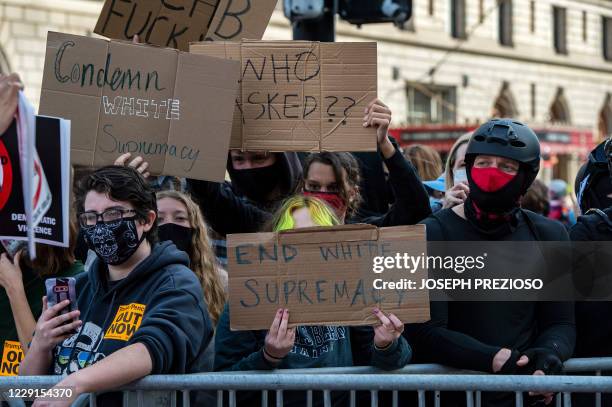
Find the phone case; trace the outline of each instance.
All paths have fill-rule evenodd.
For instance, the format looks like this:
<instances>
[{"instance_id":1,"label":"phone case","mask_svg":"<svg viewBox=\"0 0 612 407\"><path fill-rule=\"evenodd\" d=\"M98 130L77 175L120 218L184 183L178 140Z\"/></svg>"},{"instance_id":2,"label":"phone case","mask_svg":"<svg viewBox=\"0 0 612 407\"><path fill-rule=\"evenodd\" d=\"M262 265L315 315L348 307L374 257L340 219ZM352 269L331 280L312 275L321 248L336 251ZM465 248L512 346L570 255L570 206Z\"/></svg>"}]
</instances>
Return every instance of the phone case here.
<instances>
[{"instance_id":1,"label":"phone case","mask_svg":"<svg viewBox=\"0 0 612 407\"><path fill-rule=\"evenodd\" d=\"M49 308L67 299L71 300L69 306L64 308L60 311L60 315L73 311L77 309L77 301L75 283L75 279L72 277L66 277L62 278L48 278L45 282L47 297L47 302Z\"/></svg>"}]
</instances>

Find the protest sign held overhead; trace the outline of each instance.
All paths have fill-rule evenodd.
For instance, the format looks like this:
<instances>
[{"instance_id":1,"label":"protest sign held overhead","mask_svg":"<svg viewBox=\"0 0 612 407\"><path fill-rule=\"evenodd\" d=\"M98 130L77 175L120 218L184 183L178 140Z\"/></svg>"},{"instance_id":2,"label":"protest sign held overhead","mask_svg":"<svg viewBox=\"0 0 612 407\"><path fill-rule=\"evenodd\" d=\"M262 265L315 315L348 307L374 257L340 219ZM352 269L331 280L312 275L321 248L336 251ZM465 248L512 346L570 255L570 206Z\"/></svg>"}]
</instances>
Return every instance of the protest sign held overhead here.
<instances>
[{"instance_id":1,"label":"protest sign held overhead","mask_svg":"<svg viewBox=\"0 0 612 407\"><path fill-rule=\"evenodd\" d=\"M241 90L237 99L230 147L244 150L285 151L376 151L376 131L374 127L363 128L363 113L367 105L377 95L377 58L376 43L324 43L300 41L243 41L242 43L214 42L191 44L190 52L241 61Z\"/></svg>"},{"instance_id":2,"label":"protest sign held overhead","mask_svg":"<svg viewBox=\"0 0 612 407\"><path fill-rule=\"evenodd\" d=\"M112 164L119 155L127 152L142 156L150 165L150 173L219 181L224 178L239 67L236 62L143 45L49 32L40 104L40 113L72 119L72 164L99 166Z\"/></svg>"},{"instance_id":3,"label":"protest sign held overhead","mask_svg":"<svg viewBox=\"0 0 612 407\"><path fill-rule=\"evenodd\" d=\"M375 271L376 259L405 252L420 255L426 253L425 229L423 225L379 228L369 225L343 225L345 226L297 229L274 233L228 234L228 247L231 330L268 329L278 308L289 308L291 325L369 325L378 322L371 309L378 307L383 311L393 313L405 323L429 321L429 296L427 290L375 289L375 280L382 280L380 275ZM417 267L412 270L397 270L383 279L389 282L411 280L417 281L427 277L427 268Z\"/></svg>"},{"instance_id":4,"label":"protest sign held overhead","mask_svg":"<svg viewBox=\"0 0 612 407\"><path fill-rule=\"evenodd\" d=\"M18 127L15 122L0 139L0 159L2 163L2 185L0 189L0 240L27 240L30 228L33 232L33 242L65 247L69 246L69 209L70 177L70 122L61 119L41 116L35 116L36 126L35 162L34 169L33 184L30 191L24 191L28 183L24 182L26 175L20 159ZM26 211L26 201L24 197L29 193L32 197L32 222L28 222ZM11 242L2 242L5 246Z\"/></svg>"},{"instance_id":5,"label":"protest sign held overhead","mask_svg":"<svg viewBox=\"0 0 612 407\"><path fill-rule=\"evenodd\" d=\"M94 31L96 33L112 39L130 40L134 35L138 35L146 43L188 51L189 42L221 40L261 39L267 26L277 1L273 0L171 0L161 1L139 0L107 0L104 5Z\"/></svg>"}]
</instances>

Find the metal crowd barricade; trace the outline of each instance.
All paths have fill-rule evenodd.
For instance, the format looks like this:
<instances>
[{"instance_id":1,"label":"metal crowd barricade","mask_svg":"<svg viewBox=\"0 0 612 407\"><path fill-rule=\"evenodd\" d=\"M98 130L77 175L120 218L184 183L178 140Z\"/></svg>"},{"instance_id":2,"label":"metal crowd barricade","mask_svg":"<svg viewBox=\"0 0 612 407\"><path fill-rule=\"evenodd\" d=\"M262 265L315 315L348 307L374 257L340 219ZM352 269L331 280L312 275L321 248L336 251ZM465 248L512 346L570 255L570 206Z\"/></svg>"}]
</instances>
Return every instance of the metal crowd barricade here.
<instances>
[{"instance_id":1,"label":"metal crowd barricade","mask_svg":"<svg viewBox=\"0 0 612 407\"><path fill-rule=\"evenodd\" d=\"M159 375L149 376L120 389L124 392L124 405L135 406L163 405L176 406L180 397L184 407L190 406L190 393L197 390L209 390L217 393L217 406L223 406L225 400L230 407L236 407L236 391L260 391L263 406L268 406L269 392L275 392L277 407L282 406L283 392L289 390L306 391L307 406L312 406L314 392L322 392L324 407L332 407L331 391L348 391L350 395L350 405L355 407L357 391L370 391L371 406L377 407L381 390L391 392L393 407L398 406L398 391L416 391L419 407L426 406L426 392L434 392L434 406L440 406L440 391L465 391L467 407L480 407L482 392L514 392L517 407L523 405L523 392L542 391L557 393L555 407L571 407L571 393L595 393L595 406L601 407L601 393L612 393L612 376L601 376L602 371L612 370L612 358L569 359L564 366L566 375L554 376L491 375L453 369L434 364L408 365L402 369L388 372L369 367L326 368L241 372L223 372L182 375ZM12 388L49 388L61 379L55 376L35 376L31 377L6 377L0 379L0 393ZM72 406L95 406L95 396L83 396ZM593 375L583 376L571 375L575 373L592 373Z\"/></svg>"}]
</instances>

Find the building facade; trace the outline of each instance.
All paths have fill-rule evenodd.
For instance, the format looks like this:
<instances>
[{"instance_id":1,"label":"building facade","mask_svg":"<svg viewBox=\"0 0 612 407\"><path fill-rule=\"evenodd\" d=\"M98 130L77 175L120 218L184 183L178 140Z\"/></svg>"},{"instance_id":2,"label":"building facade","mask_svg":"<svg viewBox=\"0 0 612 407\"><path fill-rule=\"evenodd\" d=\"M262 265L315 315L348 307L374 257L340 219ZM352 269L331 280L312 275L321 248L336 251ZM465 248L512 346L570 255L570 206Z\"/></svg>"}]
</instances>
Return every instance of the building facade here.
<instances>
[{"instance_id":1,"label":"building facade","mask_svg":"<svg viewBox=\"0 0 612 407\"><path fill-rule=\"evenodd\" d=\"M413 17L403 31L388 24L365 25L361 28L339 21L336 29L338 41L376 41L378 45L378 96L394 110L394 127L409 129L424 125L441 125L448 129L471 128L493 116L513 117L550 132L553 138L561 139L558 132L567 130L565 142L551 142L547 147L557 166L554 173L545 174L546 179L556 175L571 180L587 150L597 141L612 134L612 0L413 0ZM0 0L0 72L16 71L22 75L28 97L35 102L39 99L47 30L53 30L90 36L102 5L101 1L71 0ZM292 39L291 28L279 4L265 35L265 39Z\"/></svg>"},{"instance_id":2,"label":"building facade","mask_svg":"<svg viewBox=\"0 0 612 407\"><path fill-rule=\"evenodd\" d=\"M529 124L552 141L543 144L547 157L542 174L546 181L556 176L572 181L589 148L604 137L612 135L612 1L596 0L413 0L413 18L403 31L389 25L364 25L361 29L340 21L336 29L338 41L378 41L379 97L394 109L394 127L409 130L434 123L453 136L441 143L432 142L442 153L460 132L455 130L472 128L492 117L514 117ZM271 39L292 39L288 21L279 12L273 18L265 37Z\"/></svg>"}]
</instances>

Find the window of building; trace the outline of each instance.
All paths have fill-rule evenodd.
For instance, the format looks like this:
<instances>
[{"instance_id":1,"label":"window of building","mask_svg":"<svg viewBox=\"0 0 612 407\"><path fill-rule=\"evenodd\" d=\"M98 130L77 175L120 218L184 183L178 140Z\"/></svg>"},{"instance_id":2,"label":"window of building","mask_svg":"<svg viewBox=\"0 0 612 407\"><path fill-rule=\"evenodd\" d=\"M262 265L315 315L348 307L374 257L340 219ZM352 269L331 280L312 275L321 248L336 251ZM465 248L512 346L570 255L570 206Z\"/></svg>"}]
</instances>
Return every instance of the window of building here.
<instances>
[{"instance_id":1,"label":"window of building","mask_svg":"<svg viewBox=\"0 0 612 407\"><path fill-rule=\"evenodd\" d=\"M513 33L512 10L512 0L500 0L499 5L499 41L501 45L508 46L513 46Z\"/></svg>"},{"instance_id":2,"label":"window of building","mask_svg":"<svg viewBox=\"0 0 612 407\"><path fill-rule=\"evenodd\" d=\"M479 0L479 22L482 23L484 22L485 17L485 13L484 0Z\"/></svg>"},{"instance_id":3,"label":"window of building","mask_svg":"<svg viewBox=\"0 0 612 407\"><path fill-rule=\"evenodd\" d=\"M563 88L559 87L552 103L549 110L549 118L550 122L554 123L563 124L571 124L571 118L568 101L565 97Z\"/></svg>"},{"instance_id":4,"label":"window of building","mask_svg":"<svg viewBox=\"0 0 612 407\"><path fill-rule=\"evenodd\" d=\"M531 105L531 119L535 119L537 113L537 109L536 96L537 98L536 91L536 85L535 83L531 83L530 87Z\"/></svg>"},{"instance_id":5,"label":"window of building","mask_svg":"<svg viewBox=\"0 0 612 407\"><path fill-rule=\"evenodd\" d=\"M451 37L459 39L464 39L467 37L466 32L466 15L465 0L451 0Z\"/></svg>"},{"instance_id":6,"label":"window of building","mask_svg":"<svg viewBox=\"0 0 612 407\"><path fill-rule=\"evenodd\" d=\"M612 137L612 94L608 93L605 98L604 103L600 111L599 116L598 125L600 141L607 138Z\"/></svg>"},{"instance_id":7,"label":"window of building","mask_svg":"<svg viewBox=\"0 0 612 407\"><path fill-rule=\"evenodd\" d=\"M452 124L456 122L456 111L455 107L456 101L456 91L455 87L428 85L417 83L409 83L406 88L407 90L407 122L410 124L428 124L432 123L445 124Z\"/></svg>"},{"instance_id":8,"label":"window of building","mask_svg":"<svg viewBox=\"0 0 612 407\"><path fill-rule=\"evenodd\" d=\"M603 42L602 40L603 50L603 54L604 58L608 61L612 61L612 17L602 17L602 34Z\"/></svg>"},{"instance_id":9,"label":"window of building","mask_svg":"<svg viewBox=\"0 0 612 407\"><path fill-rule=\"evenodd\" d=\"M435 0L429 0L428 3L428 13L430 16L434 16L435 12L434 3Z\"/></svg>"},{"instance_id":10,"label":"window of building","mask_svg":"<svg viewBox=\"0 0 612 407\"><path fill-rule=\"evenodd\" d=\"M492 117L509 118L516 118L519 114L516 102L511 90L509 82L504 82L496 99L494 103L491 115Z\"/></svg>"},{"instance_id":11,"label":"window of building","mask_svg":"<svg viewBox=\"0 0 612 407\"><path fill-rule=\"evenodd\" d=\"M536 13L535 2L536 1L532 0L530 2L530 31L531 33L535 33L535 27L536 29L535 22L535 15Z\"/></svg>"},{"instance_id":12,"label":"window of building","mask_svg":"<svg viewBox=\"0 0 612 407\"><path fill-rule=\"evenodd\" d=\"M588 34L588 28L587 26L588 22L587 17L588 19L587 13L586 11L582 11L582 36L583 42L587 42Z\"/></svg>"},{"instance_id":13,"label":"window of building","mask_svg":"<svg viewBox=\"0 0 612 407\"><path fill-rule=\"evenodd\" d=\"M553 28L554 47L555 51L559 54L568 54L567 43L567 27L566 10L565 8L553 6Z\"/></svg>"}]
</instances>

